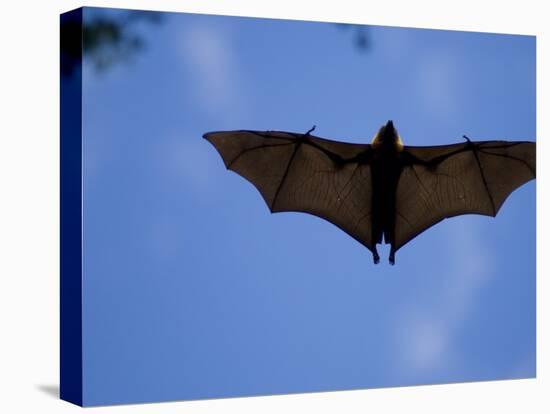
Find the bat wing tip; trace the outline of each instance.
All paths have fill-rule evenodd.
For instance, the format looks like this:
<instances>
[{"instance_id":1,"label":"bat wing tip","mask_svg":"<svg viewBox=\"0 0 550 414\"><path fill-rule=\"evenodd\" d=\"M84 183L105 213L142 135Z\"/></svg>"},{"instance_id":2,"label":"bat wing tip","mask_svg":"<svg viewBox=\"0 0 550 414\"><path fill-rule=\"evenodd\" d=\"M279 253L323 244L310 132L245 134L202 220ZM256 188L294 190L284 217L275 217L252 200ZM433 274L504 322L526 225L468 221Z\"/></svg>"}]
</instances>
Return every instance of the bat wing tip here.
<instances>
[{"instance_id":1,"label":"bat wing tip","mask_svg":"<svg viewBox=\"0 0 550 414\"><path fill-rule=\"evenodd\" d=\"M205 140L209 140L215 135L222 134L230 131L220 131L216 130L218 131L209 131L202 134L202 138L207 139Z\"/></svg>"}]
</instances>

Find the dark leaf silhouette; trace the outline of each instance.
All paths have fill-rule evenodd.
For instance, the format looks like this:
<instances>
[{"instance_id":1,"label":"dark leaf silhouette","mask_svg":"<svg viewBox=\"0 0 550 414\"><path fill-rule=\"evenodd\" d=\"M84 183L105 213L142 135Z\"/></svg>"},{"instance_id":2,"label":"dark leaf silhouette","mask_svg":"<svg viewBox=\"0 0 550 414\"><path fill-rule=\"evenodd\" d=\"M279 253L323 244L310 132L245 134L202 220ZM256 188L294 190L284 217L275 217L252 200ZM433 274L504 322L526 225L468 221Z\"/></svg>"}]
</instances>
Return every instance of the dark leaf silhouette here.
<instances>
[{"instance_id":1,"label":"dark leaf silhouette","mask_svg":"<svg viewBox=\"0 0 550 414\"><path fill-rule=\"evenodd\" d=\"M110 67L117 62L126 61L145 45L145 41L135 28L140 21L155 23L162 21L163 16L160 12L127 10L116 13L93 8L93 17L82 22L74 20L68 20L61 23L61 54L65 56L67 64L63 65L63 75L69 75L80 60L80 51L89 58L91 62L98 71L102 71Z\"/></svg>"},{"instance_id":2,"label":"dark leaf silhouette","mask_svg":"<svg viewBox=\"0 0 550 414\"><path fill-rule=\"evenodd\" d=\"M337 27L343 30L351 32L353 37L353 42L358 51L363 52L367 51L371 46L371 41L369 33L369 26L364 25L354 24L336 23Z\"/></svg>"}]
</instances>

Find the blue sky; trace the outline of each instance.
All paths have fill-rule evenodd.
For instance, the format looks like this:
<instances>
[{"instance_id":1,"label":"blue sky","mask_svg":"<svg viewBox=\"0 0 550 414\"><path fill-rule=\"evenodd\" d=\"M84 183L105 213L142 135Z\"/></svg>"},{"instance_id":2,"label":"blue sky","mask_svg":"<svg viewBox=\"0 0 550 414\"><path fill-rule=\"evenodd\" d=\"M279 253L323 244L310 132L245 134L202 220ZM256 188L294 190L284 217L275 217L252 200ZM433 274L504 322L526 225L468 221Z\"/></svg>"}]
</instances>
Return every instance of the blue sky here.
<instances>
[{"instance_id":1,"label":"blue sky","mask_svg":"<svg viewBox=\"0 0 550 414\"><path fill-rule=\"evenodd\" d=\"M535 181L513 192L496 218L470 215L443 221L398 250L395 267L387 265L388 246L380 246L381 263L373 266L371 252L334 226L316 217L298 213L270 214L256 188L239 176L226 170L216 150L200 136L206 131L232 129L272 129L305 132L315 123L317 136L365 144L382 124L392 118L406 145L433 145L460 142L464 133L473 139L535 140L535 37L380 27L369 28L370 48L362 54L353 45L352 32L324 23L178 14L166 14L162 24L139 26L147 46L130 60L99 73L85 61L83 90L84 190L84 402L88 405L314 391L531 377L535 375Z\"/></svg>"}]
</instances>

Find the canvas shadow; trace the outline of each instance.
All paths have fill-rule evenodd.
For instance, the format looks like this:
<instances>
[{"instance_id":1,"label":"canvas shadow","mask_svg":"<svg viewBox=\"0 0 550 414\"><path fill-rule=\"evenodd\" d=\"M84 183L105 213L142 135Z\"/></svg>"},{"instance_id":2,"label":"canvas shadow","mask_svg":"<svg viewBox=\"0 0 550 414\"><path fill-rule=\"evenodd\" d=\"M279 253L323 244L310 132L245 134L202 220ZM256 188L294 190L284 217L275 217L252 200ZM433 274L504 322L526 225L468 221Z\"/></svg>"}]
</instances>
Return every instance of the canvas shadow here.
<instances>
[{"instance_id":1,"label":"canvas shadow","mask_svg":"<svg viewBox=\"0 0 550 414\"><path fill-rule=\"evenodd\" d=\"M36 385L36 388L45 394L56 399L59 399L60 390L58 384L38 384L40 385Z\"/></svg>"}]
</instances>

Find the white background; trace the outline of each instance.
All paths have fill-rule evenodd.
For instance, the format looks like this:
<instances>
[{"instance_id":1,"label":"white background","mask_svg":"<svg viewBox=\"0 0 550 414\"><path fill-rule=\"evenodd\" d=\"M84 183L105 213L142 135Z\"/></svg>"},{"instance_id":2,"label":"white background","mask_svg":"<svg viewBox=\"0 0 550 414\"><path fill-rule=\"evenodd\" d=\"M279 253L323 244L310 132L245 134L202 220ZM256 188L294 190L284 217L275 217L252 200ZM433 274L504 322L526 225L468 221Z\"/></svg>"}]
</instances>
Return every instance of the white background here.
<instances>
[{"instance_id":1,"label":"white background","mask_svg":"<svg viewBox=\"0 0 550 414\"><path fill-rule=\"evenodd\" d=\"M44 2L19 1L4 4L0 17L0 104L0 390L0 410L7 413L64 413L82 409L57 399L59 375L59 322L59 230L59 64L59 14L82 5L79 1L60 1ZM466 412L544 412L543 405L549 405L550 380L548 319L550 295L547 277L548 261L546 257L548 219L542 213L548 209L548 198L545 194L547 171L544 161L548 156L546 140L549 133L548 76L550 72L548 15L541 0L524 0L520 2L465 0L452 2L421 0L409 1L385 0L381 2L342 0L323 3L300 0L239 1L235 0L168 1L164 0L122 1L89 1L86 6L97 6L282 18L525 34L537 34L537 175L537 379L310 394L105 407L88 409L99 412L255 413L260 412L366 412Z\"/></svg>"}]
</instances>

